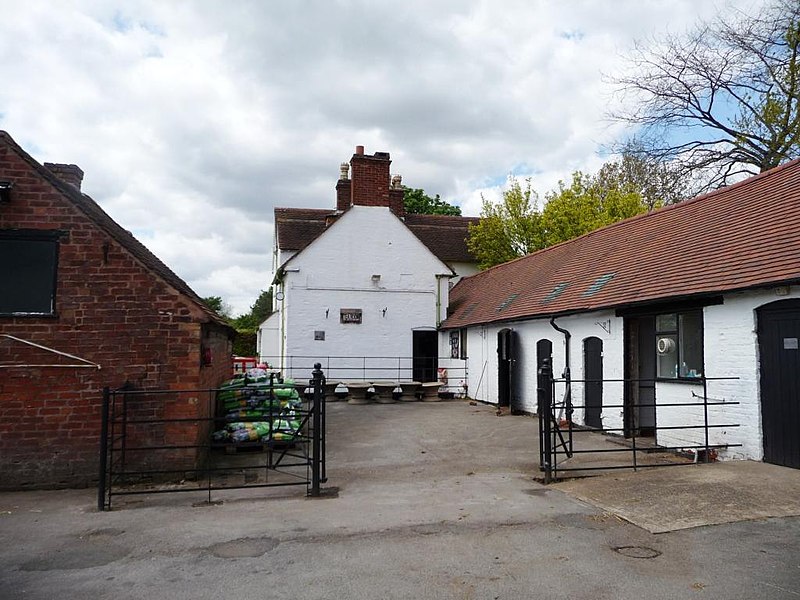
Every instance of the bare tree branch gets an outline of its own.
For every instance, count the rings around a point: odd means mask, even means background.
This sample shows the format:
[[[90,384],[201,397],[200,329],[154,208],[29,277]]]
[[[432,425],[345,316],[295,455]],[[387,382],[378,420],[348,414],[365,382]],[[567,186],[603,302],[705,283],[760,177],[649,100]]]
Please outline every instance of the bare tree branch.
[[[635,155],[674,162],[677,170],[697,183],[698,191],[724,185],[742,175],[763,171],[800,155],[800,0],[773,0],[756,15],[736,13],[719,15],[713,22],[701,23],[685,35],[665,37],[635,44],[628,59],[628,71],[613,78],[624,109],[611,113],[611,118],[635,127]],[[630,150],[628,142],[620,142],[616,150]],[[698,131],[689,142],[684,139],[688,131]]]

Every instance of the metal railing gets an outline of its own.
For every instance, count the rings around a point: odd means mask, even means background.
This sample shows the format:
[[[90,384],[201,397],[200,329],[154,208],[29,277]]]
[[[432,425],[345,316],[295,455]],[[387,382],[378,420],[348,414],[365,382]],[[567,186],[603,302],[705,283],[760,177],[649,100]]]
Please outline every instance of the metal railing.
[[[232,387],[192,390],[104,389],[103,397],[97,510],[110,510],[114,497],[185,492],[204,492],[208,503],[212,502],[212,494],[232,489],[306,486],[307,496],[320,496],[320,483],[326,482],[325,429],[325,378],[319,364],[315,364],[311,379],[295,385],[300,391],[295,394],[288,383],[277,381],[274,374],[258,388],[246,382],[237,389],[242,408],[224,412],[219,401],[221,392],[231,392]],[[241,431],[255,431],[254,440],[222,439],[214,434],[225,430],[232,423],[242,427]],[[284,401],[279,397],[278,389],[288,390],[292,402]]]
[[[263,355],[259,357],[260,362],[281,371],[286,377],[293,378],[299,374],[306,373],[314,363],[320,363],[329,382],[370,382],[387,381],[399,383],[417,381],[422,383],[440,381],[442,392],[465,393],[468,374],[466,359],[445,357],[359,356],[288,355],[283,357]]]
[[[715,460],[719,451],[730,448],[741,447],[740,443],[712,442],[711,432],[739,428],[739,423],[714,422],[709,410],[738,405],[740,402],[710,399],[708,392],[709,383],[736,380],[736,377],[699,377],[691,383],[702,386],[702,396],[691,392],[691,397],[700,401],[644,403],[627,402],[619,403],[602,403],[602,411],[620,409],[623,413],[619,426],[590,427],[582,423],[576,423],[574,417],[576,413],[587,408],[586,404],[577,404],[572,401],[571,384],[624,384],[655,383],[655,379],[616,379],[570,380],[554,378],[549,361],[545,359],[537,374],[537,414],[539,418],[540,469],[545,483],[594,471],[649,468],[683,465],[700,461],[707,462]],[[663,416],[666,411],[673,411],[669,425],[658,425],[657,419],[645,427],[636,421],[636,410],[656,410]],[[680,431],[687,441],[668,444],[658,443],[660,437],[677,439]],[[556,398],[556,386],[565,385],[565,392],[561,399]],[[701,415],[688,414],[693,409]],[[694,432],[700,432],[699,440]]]

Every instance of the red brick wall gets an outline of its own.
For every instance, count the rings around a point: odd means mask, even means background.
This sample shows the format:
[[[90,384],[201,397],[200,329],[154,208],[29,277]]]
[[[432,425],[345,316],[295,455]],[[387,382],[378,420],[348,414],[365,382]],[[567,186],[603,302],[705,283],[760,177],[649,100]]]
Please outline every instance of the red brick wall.
[[[0,205],[0,229],[60,229],[69,233],[60,243],[55,317],[0,317],[0,332],[61,350],[99,364],[103,369],[39,368],[0,369],[0,488],[82,486],[96,479],[102,393],[103,386],[118,387],[127,381],[138,387],[178,389],[212,387],[230,375],[230,347],[224,329],[200,325],[207,317],[199,307],[144,266],[43,179],[15,150],[0,142],[0,180],[14,181],[11,203]],[[0,337],[0,364],[51,361],[58,363],[71,362]],[[165,404],[165,415],[203,415],[202,403],[185,396]],[[212,365],[201,367],[201,345],[212,348]],[[201,433],[197,428],[187,436],[196,439]]]
[[[367,206],[390,206],[389,194],[390,178],[390,161],[388,153],[379,153],[379,157],[361,154],[354,154],[351,160],[351,176],[352,204]]]

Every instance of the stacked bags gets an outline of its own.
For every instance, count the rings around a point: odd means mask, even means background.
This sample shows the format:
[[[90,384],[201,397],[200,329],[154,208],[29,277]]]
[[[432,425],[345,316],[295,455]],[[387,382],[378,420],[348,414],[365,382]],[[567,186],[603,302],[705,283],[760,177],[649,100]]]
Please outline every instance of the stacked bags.
[[[213,442],[230,443],[280,441],[290,441],[296,438],[300,431],[300,423],[295,411],[301,406],[301,401],[292,380],[270,384],[268,376],[253,369],[243,376],[238,376],[222,384],[217,394],[217,403],[228,422],[223,429],[213,432],[212,437]]]

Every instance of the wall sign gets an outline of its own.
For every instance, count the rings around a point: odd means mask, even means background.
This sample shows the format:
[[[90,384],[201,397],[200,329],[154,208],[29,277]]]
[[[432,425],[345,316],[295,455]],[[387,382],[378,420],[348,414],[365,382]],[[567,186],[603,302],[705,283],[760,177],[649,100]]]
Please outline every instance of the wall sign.
[[[345,324],[362,324],[362,309],[341,308],[340,311],[340,323]]]
[[[798,350],[798,338],[783,338],[783,345],[784,349],[789,350]]]

